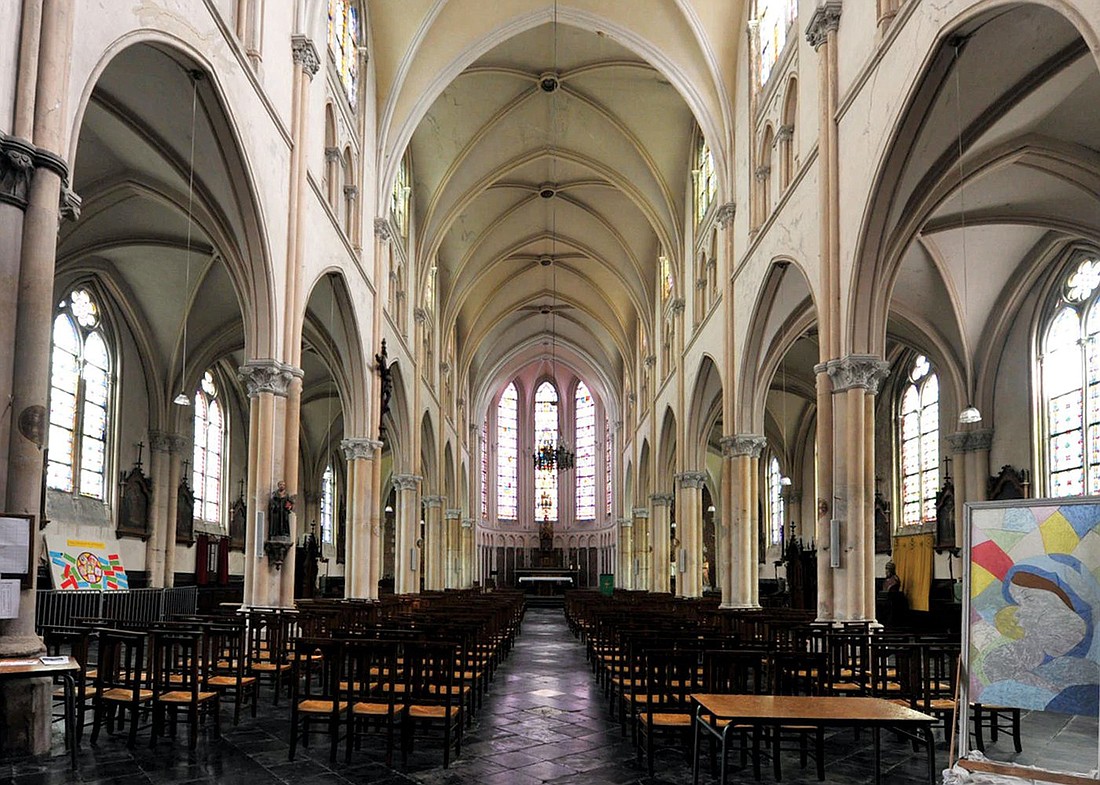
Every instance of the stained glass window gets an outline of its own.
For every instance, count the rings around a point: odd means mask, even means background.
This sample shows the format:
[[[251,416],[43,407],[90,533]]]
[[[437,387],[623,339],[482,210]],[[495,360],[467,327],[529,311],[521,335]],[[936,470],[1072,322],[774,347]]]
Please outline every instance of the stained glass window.
[[[479,446],[480,450],[481,477],[480,496],[480,513],[482,520],[487,519],[488,515],[488,469],[489,459],[487,445],[487,421],[483,421],[481,426]]]
[[[408,235],[408,220],[411,190],[409,180],[409,174],[407,160],[403,157],[400,163],[391,197],[391,211],[394,225],[403,237]]]
[[[322,543],[334,544],[334,501],[335,493],[333,468],[330,463],[325,469],[322,476],[320,500],[320,538]]]
[[[696,152],[694,176],[695,180],[695,204],[696,210],[695,219],[697,223],[702,220],[717,195],[717,179],[715,173],[713,155],[704,137],[700,134]]]
[[[557,445],[559,429],[558,412],[558,394],[552,383],[545,381],[537,388],[535,398],[534,417],[535,445],[541,445],[547,442]],[[558,473],[556,468],[535,469],[535,510],[536,520],[558,520]]]
[[[767,478],[769,522],[769,544],[776,545],[782,542],[785,513],[785,501],[782,494],[782,475],[778,459],[773,455],[768,463]]]
[[[605,513],[609,518],[612,514],[612,503],[613,469],[612,459],[613,449],[613,435],[610,422],[608,421],[605,426],[606,442],[605,448],[606,452],[605,459]]]
[[[935,499],[939,482],[939,392],[938,377],[927,358],[920,354],[909,368],[908,381],[902,390],[899,407],[899,428],[902,525],[908,526],[934,520],[936,516]]]
[[[672,294],[674,287],[674,280],[670,260],[666,255],[659,256],[659,266],[662,300],[667,300]]]
[[[107,442],[112,381],[112,353],[102,326],[98,304],[89,289],[79,288],[72,291],[60,304],[54,321],[50,379],[50,411],[48,445],[47,485],[51,488],[104,500],[106,496]]]
[[[328,49],[335,65],[340,82],[352,109],[356,107],[358,87],[359,66],[358,51],[361,34],[361,18],[359,9],[355,2],[348,0],[329,0],[328,31]]]
[[[219,391],[211,371],[206,371],[194,396],[194,409],[192,487],[195,498],[195,518],[210,523],[221,523],[221,511],[223,456],[226,429],[222,405],[219,401]]]
[[[1094,306],[1100,297],[1100,259],[1086,258],[1076,263],[1066,277],[1053,313],[1048,321],[1041,347],[1041,358],[1046,440],[1045,468],[1049,495],[1057,497],[1100,493],[1100,334],[1100,310]]]
[[[596,477],[596,444],[595,421],[595,404],[587,385],[581,381],[577,386],[575,396],[575,469],[576,487],[575,492],[576,516],[577,520],[594,520],[596,516],[596,501],[595,497]]]
[[[514,383],[510,383],[503,391],[497,409],[497,518],[515,520],[517,516],[518,444],[518,394]]]
[[[757,0],[757,19],[759,42],[759,84],[763,85],[768,81],[772,70],[786,44],[788,31],[797,14],[797,0]]]

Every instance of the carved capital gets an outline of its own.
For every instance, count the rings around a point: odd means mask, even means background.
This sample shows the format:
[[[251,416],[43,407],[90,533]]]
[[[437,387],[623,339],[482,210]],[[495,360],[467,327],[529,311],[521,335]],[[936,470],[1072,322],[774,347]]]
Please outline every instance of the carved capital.
[[[340,446],[346,461],[359,460],[372,460],[376,449],[381,445],[381,442],[367,438],[346,438],[341,440]]]
[[[745,456],[756,459],[760,459],[767,442],[765,436],[752,434],[738,434],[730,436],[723,436],[720,440],[723,457],[728,458]]]
[[[703,290],[707,288],[708,282],[705,277],[696,278],[695,285],[696,290]]]
[[[829,32],[837,32],[841,15],[842,4],[841,0],[825,0],[815,8],[806,26],[806,40],[817,50],[827,39]]]
[[[686,471],[681,473],[676,474],[675,478],[679,483],[681,488],[700,489],[704,487],[706,478],[706,473],[701,471]]]
[[[633,522],[632,518],[620,518],[616,521],[621,528],[632,528]]]
[[[375,219],[374,224],[374,228],[375,236],[380,242],[387,243],[391,241],[395,235],[391,223],[387,218],[380,217]]]
[[[190,440],[178,434],[172,434],[168,436],[168,453],[189,454],[191,451],[191,444]]]
[[[685,303],[683,298],[673,298],[669,304],[669,310],[673,315],[678,316],[684,312],[685,308]]]
[[[301,369],[272,359],[257,359],[248,361],[238,369],[238,379],[245,382],[247,394],[250,398],[260,394],[268,393],[281,397],[286,397],[290,383],[294,377],[300,378],[305,374]]]
[[[445,376],[451,373],[452,367],[450,363],[445,361],[440,364],[440,370],[441,374]],[[459,404],[461,405],[463,399],[459,399]]]
[[[993,429],[987,428],[969,431],[960,431],[947,435],[947,440],[954,452],[961,453],[984,451],[990,451],[993,438]]]
[[[464,529],[473,529],[475,522],[475,520],[471,518],[463,518],[461,521],[461,527]]]
[[[407,474],[396,474],[392,476],[392,481],[395,488],[400,491],[411,490],[416,490],[423,478],[419,475]]]
[[[650,354],[644,358],[644,364],[646,368],[651,369],[655,366],[657,358],[655,354]]]
[[[37,168],[44,168],[56,174],[62,181],[61,197],[59,206],[63,217],[71,217],[70,203],[75,203],[77,216],[79,212],[79,199],[68,185],[69,172],[67,163],[59,156],[46,150],[37,148],[28,141],[0,133],[0,202],[10,204],[22,209],[26,208],[30,185]]]
[[[637,404],[637,395],[632,392],[627,395],[627,400],[628,404],[633,405]]]
[[[320,68],[320,59],[316,48],[310,38],[302,35],[295,35],[291,38],[293,63],[300,65],[303,70],[312,79]]]
[[[324,150],[324,155],[326,162],[333,163],[338,162],[341,157],[341,153],[339,147],[326,147]]]
[[[414,320],[418,323],[423,323],[427,321],[429,316],[428,312],[425,308],[421,307],[415,307],[414,310]]]
[[[776,146],[782,142],[793,138],[794,130],[793,123],[783,125],[778,128],[772,144]]]
[[[452,520],[460,520],[462,516],[462,510],[459,508],[448,508],[444,510],[444,519],[449,521]]]
[[[840,392],[855,388],[861,388],[873,395],[877,394],[880,384],[889,374],[889,364],[872,355],[852,354],[838,360],[831,360],[826,363],[826,371],[831,379],[833,392]]]
[[[358,186],[354,185],[348,185],[344,187],[343,192],[345,197],[352,200],[357,199],[359,192]]]
[[[433,509],[442,508],[443,502],[445,501],[445,497],[438,495],[425,495],[421,498],[423,503],[426,508]]]
[[[728,202],[719,206],[716,213],[716,220],[720,227],[725,229],[732,225],[736,214],[736,204],[733,202]]]
[[[151,452],[167,453],[171,451],[171,435],[166,432],[158,430],[149,430],[148,435]]]
[[[634,518],[645,519],[649,518],[650,512],[649,508],[643,507],[636,507],[632,509],[632,514]]]
[[[758,181],[765,181],[770,177],[771,171],[770,165],[760,165],[754,171],[754,178]]]
[[[655,493],[650,496],[651,505],[655,507],[660,506],[669,506],[674,502],[675,498],[674,494],[670,493]]]

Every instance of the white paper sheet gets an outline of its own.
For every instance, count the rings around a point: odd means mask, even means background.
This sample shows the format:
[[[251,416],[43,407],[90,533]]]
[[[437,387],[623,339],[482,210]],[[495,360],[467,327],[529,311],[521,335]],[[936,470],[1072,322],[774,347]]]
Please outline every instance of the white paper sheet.
[[[0,517],[0,573],[19,574],[26,574],[29,570],[29,556],[28,549],[30,520],[24,518]]]
[[[10,619],[17,618],[19,614],[20,580],[16,579],[2,579],[0,582],[0,618],[5,619]]]

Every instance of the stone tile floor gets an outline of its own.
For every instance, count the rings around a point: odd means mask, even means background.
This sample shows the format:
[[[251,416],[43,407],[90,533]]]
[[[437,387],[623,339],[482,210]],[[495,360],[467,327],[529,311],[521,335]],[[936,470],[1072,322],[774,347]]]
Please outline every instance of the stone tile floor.
[[[146,730],[133,750],[126,749],[124,737],[102,737],[93,749],[85,738],[79,756],[79,772],[72,773],[57,733],[52,758],[0,763],[0,783],[19,785],[57,785],[65,783],[196,785],[202,783],[319,785],[327,783],[454,785],[532,785],[546,781],[561,785],[660,785],[691,782],[691,767],[683,755],[673,750],[658,752],[655,778],[649,777],[644,765],[636,762],[632,743],[608,717],[607,704],[585,661],[583,647],[569,634],[561,609],[529,609],[514,652],[499,669],[480,713],[465,734],[460,756],[443,770],[440,749],[420,741],[404,767],[384,765],[384,744],[370,736],[347,767],[341,762],[330,768],[323,737],[318,736],[313,749],[299,749],[296,761],[288,761],[289,711],[285,701],[275,708],[268,691],[262,700],[258,719],[247,717],[233,729],[229,710],[224,709],[222,739],[201,738],[196,752],[188,752],[184,733],[149,750]],[[851,731],[838,731],[827,738],[826,780],[831,783],[865,783],[871,781],[870,733],[856,740]],[[1044,717],[1037,744],[1028,735],[1021,761],[1050,764],[1075,750],[1088,749],[1088,729],[1065,718]],[[883,782],[895,783],[923,782],[927,771],[925,757],[887,733],[883,735]],[[784,783],[816,782],[812,765],[801,771],[796,752],[783,756]],[[751,772],[732,771],[732,781],[751,781]],[[936,760],[942,766],[947,758],[946,744],[939,743]],[[714,783],[704,764],[702,782]],[[1011,751],[1010,742],[1002,738],[998,746]],[[764,782],[770,781],[770,771],[765,768]]]

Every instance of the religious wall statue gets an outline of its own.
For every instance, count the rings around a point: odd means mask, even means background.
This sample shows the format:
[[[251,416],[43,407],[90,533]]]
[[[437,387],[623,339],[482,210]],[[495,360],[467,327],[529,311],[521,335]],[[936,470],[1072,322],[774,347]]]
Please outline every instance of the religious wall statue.
[[[544,519],[541,525],[539,534],[540,538],[540,549],[545,552],[553,549],[553,525],[548,519]]]
[[[285,482],[280,481],[275,492],[273,493],[269,507],[269,538],[290,538],[290,516],[294,509],[294,498],[287,494]]]

